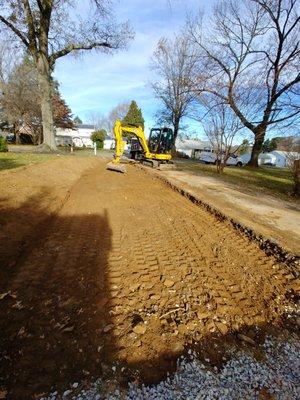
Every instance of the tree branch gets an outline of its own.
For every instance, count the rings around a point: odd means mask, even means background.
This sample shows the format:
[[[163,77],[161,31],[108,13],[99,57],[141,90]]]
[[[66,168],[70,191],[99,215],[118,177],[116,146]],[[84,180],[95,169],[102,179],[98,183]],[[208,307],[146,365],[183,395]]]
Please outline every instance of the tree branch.
[[[57,59],[62,57],[74,51],[87,50],[91,50],[91,49],[104,47],[105,48],[112,49],[113,47],[112,45],[107,42],[93,42],[95,43],[85,44],[87,45],[81,44],[72,44],[54,53],[50,56],[50,61],[52,65]]]
[[[24,8],[27,22],[28,30],[28,39],[30,51],[36,49],[36,37],[35,26],[33,17],[29,2],[28,0],[24,0],[22,1]]]
[[[298,110],[293,113],[281,118],[269,121],[268,125],[269,123],[269,125],[273,124],[272,125],[280,123],[289,119],[291,119],[295,117],[300,114],[300,110]]]
[[[274,97],[275,102],[284,92],[285,92],[290,88],[296,84],[300,82],[300,74],[299,72],[295,79],[287,84],[281,89],[278,91]]]
[[[8,21],[1,15],[0,16],[0,21],[8,27],[14,33],[18,36],[26,47],[29,47],[29,43],[26,38],[22,33],[20,30],[19,30],[12,24]]]

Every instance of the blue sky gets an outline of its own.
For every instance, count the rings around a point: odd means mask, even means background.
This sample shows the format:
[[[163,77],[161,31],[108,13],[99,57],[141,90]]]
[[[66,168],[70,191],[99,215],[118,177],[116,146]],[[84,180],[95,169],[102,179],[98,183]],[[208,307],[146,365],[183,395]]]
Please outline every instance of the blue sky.
[[[59,81],[62,94],[74,115],[79,115],[84,122],[88,122],[88,116],[90,112],[98,112],[105,115],[118,103],[135,99],[142,109],[146,124],[146,131],[154,124],[153,116],[158,105],[147,83],[150,77],[149,60],[160,37],[170,37],[183,26],[187,12],[195,12],[201,7],[202,9],[212,4],[214,0],[155,0],[120,0],[115,2],[116,13],[119,21],[130,20],[131,24],[135,31],[135,39],[130,44],[128,50],[111,55],[93,52],[86,52],[79,60],[69,55],[57,61],[55,72],[55,76]],[[193,131],[198,127],[193,126]]]

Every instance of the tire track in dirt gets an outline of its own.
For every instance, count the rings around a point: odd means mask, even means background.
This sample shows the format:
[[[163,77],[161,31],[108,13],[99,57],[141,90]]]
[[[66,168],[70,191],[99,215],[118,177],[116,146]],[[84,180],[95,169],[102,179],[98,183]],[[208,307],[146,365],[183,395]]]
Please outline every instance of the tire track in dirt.
[[[238,331],[243,327],[263,324],[276,320],[288,310],[292,310],[294,306],[288,297],[291,290],[299,290],[299,280],[295,279],[286,266],[269,257],[253,242],[235,230],[229,223],[220,221],[205,210],[195,205],[156,179],[130,165],[126,175],[105,171],[105,163],[78,180],[68,199],[43,237],[43,241],[26,253],[9,289],[12,295],[5,298],[5,309],[1,309],[1,383],[10,390],[11,398],[26,398],[54,387],[67,387],[68,383],[112,372],[107,366],[122,363],[134,369],[139,368],[141,375],[150,381],[156,376],[158,367],[164,368],[183,351],[184,345],[202,340],[216,332],[224,335],[231,331]]]

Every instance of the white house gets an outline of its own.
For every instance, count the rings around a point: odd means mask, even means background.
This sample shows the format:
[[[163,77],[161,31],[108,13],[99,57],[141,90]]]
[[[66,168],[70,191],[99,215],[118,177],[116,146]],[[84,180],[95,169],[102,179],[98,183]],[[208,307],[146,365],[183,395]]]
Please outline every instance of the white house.
[[[261,153],[258,158],[258,161],[259,165],[272,165],[278,167],[288,167],[294,160],[299,159],[300,159],[300,153],[295,152],[291,152],[281,151],[276,150],[269,153]]]
[[[190,158],[199,158],[202,151],[203,152],[211,152],[213,151],[213,147],[211,143],[209,141],[197,140],[181,139],[177,139],[175,145],[177,152],[181,153],[189,157]]]
[[[250,161],[251,157],[251,153],[247,153],[240,155],[240,157],[244,165],[245,165]]]
[[[103,148],[103,149],[108,150],[116,149],[115,148],[115,140],[114,138],[110,136],[106,136],[104,141]]]
[[[73,145],[76,147],[86,147],[93,148],[93,143],[91,137],[92,133],[96,130],[93,125],[81,124],[82,125],[77,125],[75,129],[70,129],[56,128],[56,135],[55,139],[57,145],[65,146],[69,146]],[[104,149],[109,150],[115,149],[115,140],[112,136],[107,135],[104,141]],[[124,140],[124,149],[126,150],[128,146],[128,142]]]
[[[95,127],[93,125],[82,124],[75,126],[75,129],[71,129],[57,128],[56,131],[56,141],[57,145],[74,145],[77,147],[93,147],[93,143],[91,139],[91,134],[95,131]]]

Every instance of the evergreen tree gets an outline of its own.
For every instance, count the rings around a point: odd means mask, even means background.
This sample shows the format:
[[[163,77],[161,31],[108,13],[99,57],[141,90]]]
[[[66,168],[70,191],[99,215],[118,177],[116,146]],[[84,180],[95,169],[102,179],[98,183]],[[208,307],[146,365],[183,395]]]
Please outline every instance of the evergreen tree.
[[[130,105],[129,109],[125,117],[123,118],[122,123],[123,125],[127,125],[140,126],[144,129],[144,118],[143,118],[141,109],[137,106],[137,103],[133,100]]]
[[[77,125],[81,125],[83,123],[79,116],[76,116],[74,119],[74,124]]]
[[[278,138],[273,138],[270,140],[271,139],[266,139],[263,144],[262,149],[263,152],[271,152],[277,149],[278,142]]]

